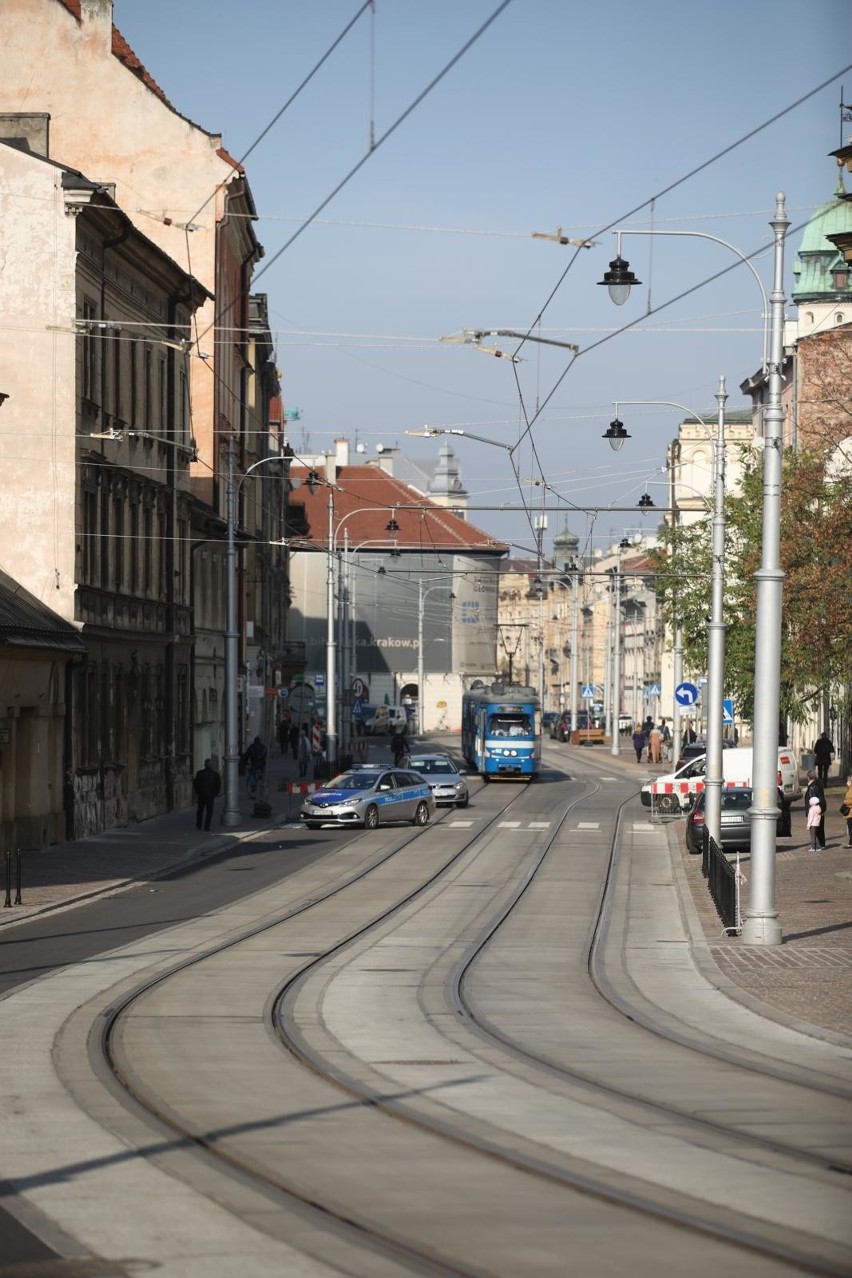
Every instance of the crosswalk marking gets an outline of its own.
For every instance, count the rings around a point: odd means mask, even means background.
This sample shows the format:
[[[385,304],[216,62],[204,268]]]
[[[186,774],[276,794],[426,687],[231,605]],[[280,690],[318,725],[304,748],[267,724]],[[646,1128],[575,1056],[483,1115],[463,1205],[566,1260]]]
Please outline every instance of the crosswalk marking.
[[[522,822],[516,821],[504,821],[497,824],[503,828],[515,829],[520,828]]]
[[[577,826],[577,830],[597,830],[601,827],[599,822],[580,822]]]
[[[474,824],[473,821],[467,820],[456,820],[448,822],[449,828],[469,828]]]
[[[614,782],[618,780],[618,778],[610,776],[602,776],[597,779],[604,782]]]
[[[528,828],[533,829],[549,829],[551,824],[550,822],[545,822],[531,821]]]
[[[651,822],[634,822],[631,829],[635,832],[654,832],[656,828]]]

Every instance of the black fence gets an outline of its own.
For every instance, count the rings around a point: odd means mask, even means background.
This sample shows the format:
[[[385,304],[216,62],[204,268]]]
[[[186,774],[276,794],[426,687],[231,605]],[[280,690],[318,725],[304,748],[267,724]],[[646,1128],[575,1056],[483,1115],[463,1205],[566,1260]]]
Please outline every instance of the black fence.
[[[353,758],[352,754],[339,754],[336,761],[330,761],[323,758],[314,758],[313,769],[313,780],[318,781],[326,781],[347,770],[352,766]]]
[[[740,932],[739,905],[739,891],[735,866],[729,863],[721,849],[709,835],[705,825],[703,833],[702,872],[708,883],[708,887],[725,931]]]

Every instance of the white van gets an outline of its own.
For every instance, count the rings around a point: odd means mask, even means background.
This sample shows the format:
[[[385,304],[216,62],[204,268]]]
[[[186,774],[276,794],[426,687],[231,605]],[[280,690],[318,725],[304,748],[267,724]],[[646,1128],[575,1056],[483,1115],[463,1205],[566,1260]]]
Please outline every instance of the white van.
[[[679,771],[650,780],[641,789],[641,800],[644,805],[665,813],[675,813],[689,806],[694,796],[703,791],[706,766],[706,755],[702,755],[688,761]],[[753,748],[735,748],[722,751],[723,783],[728,786],[750,787],[752,783]],[[801,797],[797,762],[792,750],[782,746],[778,752],[778,786],[786,806]]]
[[[389,733],[387,734],[405,733],[408,725],[408,716],[404,707],[400,705],[381,705],[376,707],[373,717],[365,722],[365,730],[369,733],[374,734]]]

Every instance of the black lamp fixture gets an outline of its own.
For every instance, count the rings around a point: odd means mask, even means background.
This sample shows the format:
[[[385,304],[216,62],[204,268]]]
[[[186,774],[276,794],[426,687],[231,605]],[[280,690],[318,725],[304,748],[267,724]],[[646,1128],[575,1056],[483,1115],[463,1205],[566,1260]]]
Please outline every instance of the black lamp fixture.
[[[607,287],[612,301],[617,305],[623,305],[627,300],[632,286],[642,284],[630,269],[629,262],[618,254],[610,263],[610,269],[604,273],[603,279],[598,284]]]
[[[390,533],[398,533],[400,530],[398,523],[393,514],[386,525],[386,531]]]
[[[312,468],[309,472],[306,478],[305,483],[311,494],[313,495],[318,487],[322,484],[322,479],[317,470]]]
[[[631,437],[620,420],[616,417],[611,422],[601,438],[607,439],[612,449],[616,451],[620,450],[626,440]]]
[[[653,508],[655,504],[649,493],[645,491],[638,501],[638,506],[641,508]]]
[[[626,536],[621,539],[619,544],[619,548],[623,550],[625,549],[629,549],[633,546],[631,542]]]

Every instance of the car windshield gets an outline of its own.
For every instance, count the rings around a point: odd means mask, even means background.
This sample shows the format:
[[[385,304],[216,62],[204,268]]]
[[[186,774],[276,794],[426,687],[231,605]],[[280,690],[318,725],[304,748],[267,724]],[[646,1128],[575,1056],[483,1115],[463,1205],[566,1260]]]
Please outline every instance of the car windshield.
[[[374,786],[376,774],[365,771],[343,773],[332,779],[324,788],[338,790],[362,790]]]
[[[456,770],[452,763],[446,759],[412,759],[411,766],[419,773],[432,775],[439,774],[453,774]]]

